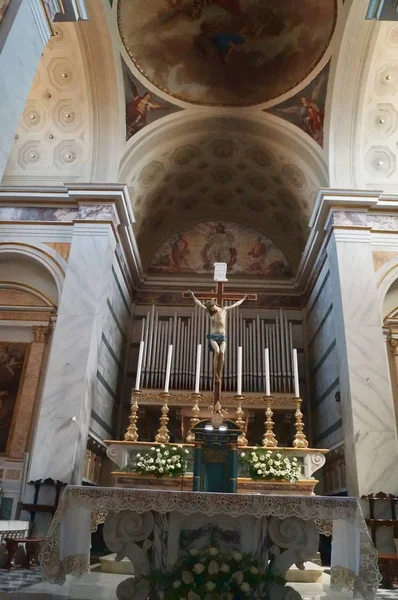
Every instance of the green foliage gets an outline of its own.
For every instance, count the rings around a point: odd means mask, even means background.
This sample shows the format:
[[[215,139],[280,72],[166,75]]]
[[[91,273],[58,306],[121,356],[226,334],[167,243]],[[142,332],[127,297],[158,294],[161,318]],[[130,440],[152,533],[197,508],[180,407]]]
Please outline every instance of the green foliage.
[[[277,451],[255,448],[251,451],[241,453],[241,458],[248,466],[250,477],[255,480],[265,479],[266,480],[284,480],[293,483],[297,482],[301,477],[301,469],[296,457],[290,458]]]
[[[177,446],[160,444],[162,445],[151,447],[149,451],[143,454],[137,454],[132,462],[128,464],[121,470],[129,472],[136,472],[142,474],[152,474],[159,478],[163,476],[180,477],[186,473],[188,450]]]

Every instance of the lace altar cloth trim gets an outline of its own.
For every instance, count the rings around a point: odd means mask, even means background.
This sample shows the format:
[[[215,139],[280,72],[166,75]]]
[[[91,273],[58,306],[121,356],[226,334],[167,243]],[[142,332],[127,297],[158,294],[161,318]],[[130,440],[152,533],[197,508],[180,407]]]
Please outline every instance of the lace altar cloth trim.
[[[42,546],[40,557],[44,580],[60,584],[64,583],[66,574],[83,575],[89,571],[89,557],[81,555],[67,557],[60,562],[60,523],[68,508],[82,507],[91,511],[91,525],[93,532],[100,523],[104,522],[109,512],[130,511],[141,514],[150,510],[164,514],[174,511],[187,515],[201,513],[210,516],[224,514],[234,517],[249,515],[257,518],[273,516],[282,519],[292,517],[315,521],[320,532],[330,535],[332,531],[332,522],[337,519],[356,523],[360,531],[360,563],[358,576],[343,566],[331,567],[331,582],[336,589],[350,589],[366,600],[372,600],[381,580],[376,551],[370,538],[358,499],[337,497],[307,497],[229,494],[124,489],[118,488],[90,488],[79,486],[68,486],[64,491],[46,540]]]

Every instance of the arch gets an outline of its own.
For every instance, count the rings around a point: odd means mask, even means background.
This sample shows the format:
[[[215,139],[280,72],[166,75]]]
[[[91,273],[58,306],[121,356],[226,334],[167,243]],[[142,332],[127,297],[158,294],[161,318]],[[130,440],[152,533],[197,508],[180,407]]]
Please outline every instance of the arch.
[[[318,188],[329,184],[327,167],[314,143],[292,126],[269,114],[237,116],[235,111],[224,111],[210,115],[198,109],[187,113],[176,113],[145,128],[127,148],[120,165],[119,180],[126,182],[129,187],[136,219],[135,231],[140,247],[144,269],[148,261],[154,238],[159,242],[199,221],[223,220],[258,229],[275,241],[294,268],[298,265],[305,241],[309,219]]]
[[[56,287],[57,293],[58,304],[61,297],[63,284],[65,276],[65,271],[61,265],[63,261],[66,267],[65,261],[57,255],[57,259],[50,254],[51,249],[49,248],[45,251],[35,246],[24,243],[9,243],[0,243],[0,260],[7,255],[22,256],[34,261],[43,266],[50,275]],[[51,303],[53,301],[48,298]]]

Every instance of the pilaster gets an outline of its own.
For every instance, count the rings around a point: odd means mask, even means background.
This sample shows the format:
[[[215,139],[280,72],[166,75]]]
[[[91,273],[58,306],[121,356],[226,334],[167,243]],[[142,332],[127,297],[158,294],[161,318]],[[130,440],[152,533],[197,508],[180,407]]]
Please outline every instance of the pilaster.
[[[349,494],[361,495],[380,491],[398,493],[398,481],[396,475],[396,466],[398,462],[398,446],[393,401],[373,264],[370,229],[364,213],[355,212],[357,225],[340,226],[331,224],[332,229],[326,246],[333,286],[337,349],[347,473],[347,485]]]
[[[93,398],[96,388],[96,375],[101,337],[101,327],[106,293],[109,283],[116,242],[111,223],[97,222],[75,222],[69,259],[48,366],[48,372],[40,410],[29,475],[29,480],[49,478],[67,483],[81,483]]]
[[[43,368],[43,362],[46,348],[49,337],[51,331],[51,327],[39,326],[33,326],[33,341],[30,345],[22,374],[20,388],[16,404],[14,410],[6,452],[6,457],[15,460],[22,460],[27,449],[28,441],[31,429],[34,410],[38,395],[38,391]]]

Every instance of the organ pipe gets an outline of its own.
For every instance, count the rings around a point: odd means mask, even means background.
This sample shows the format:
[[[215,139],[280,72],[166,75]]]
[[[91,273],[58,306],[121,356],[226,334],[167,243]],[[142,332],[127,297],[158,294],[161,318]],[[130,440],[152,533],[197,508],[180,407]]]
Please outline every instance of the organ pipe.
[[[169,345],[173,344],[173,352],[170,385],[170,389],[193,391],[195,386],[196,360],[197,345],[201,344],[203,349],[200,373],[200,391],[208,391],[212,389],[213,366],[213,353],[208,351],[207,334],[210,330],[210,318],[206,312],[195,306],[190,313],[180,317],[176,311],[166,316],[153,306],[142,319],[140,339],[145,342],[142,364],[141,388],[161,389],[166,372],[167,350]],[[228,313],[227,334],[228,338],[223,381],[223,390],[236,393],[237,379],[237,357],[238,347],[242,345],[243,359],[243,393],[248,392],[265,393],[265,376],[264,349],[269,348],[271,393],[290,393],[294,390],[292,360],[293,338],[292,323],[281,308],[273,322],[264,318],[259,314],[248,317],[244,316],[243,311],[238,309]]]

